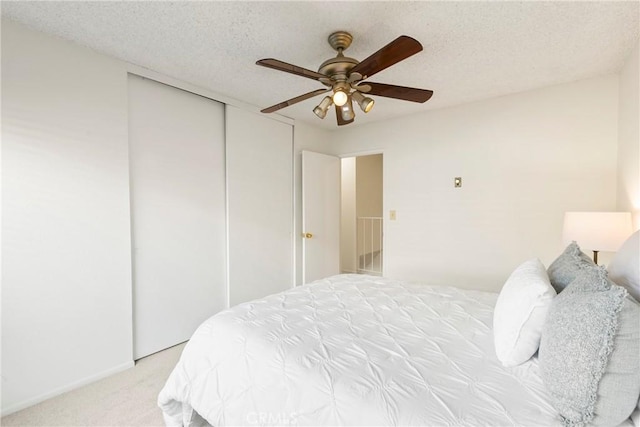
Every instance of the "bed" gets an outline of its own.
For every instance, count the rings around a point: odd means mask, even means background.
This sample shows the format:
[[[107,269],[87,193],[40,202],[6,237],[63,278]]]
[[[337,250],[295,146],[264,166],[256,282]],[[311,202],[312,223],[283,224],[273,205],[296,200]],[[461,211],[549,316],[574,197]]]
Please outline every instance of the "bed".
[[[424,425],[428,426],[489,425],[561,425],[555,410],[548,401],[535,357],[519,367],[506,368],[496,359],[492,336],[492,313],[498,294],[493,293],[407,283],[379,277],[360,275],[338,275],[226,310],[202,324],[187,345],[159,398],[167,425]]]

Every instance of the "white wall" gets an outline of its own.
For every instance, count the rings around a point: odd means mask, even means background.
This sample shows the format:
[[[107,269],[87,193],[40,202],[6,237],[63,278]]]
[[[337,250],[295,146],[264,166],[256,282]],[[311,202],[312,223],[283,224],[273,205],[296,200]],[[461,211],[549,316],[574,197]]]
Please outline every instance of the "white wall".
[[[633,213],[636,229],[640,228],[640,101],[640,87],[639,83],[640,77],[640,40],[634,48],[620,73],[619,96],[619,129],[618,152],[618,179],[617,208],[621,211],[628,211]]]
[[[3,20],[2,25],[2,206],[3,212],[2,235],[2,412],[7,413],[101,376],[132,366],[131,273],[127,135],[127,75],[119,63],[86,49],[50,38]]]
[[[562,251],[561,232],[564,211],[615,210],[616,202],[618,76],[607,76],[498,98],[466,105],[353,128],[334,133],[336,149],[343,153],[379,150],[384,151],[384,196],[385,218],[390,210],[397,210],[397,221],[385,221],[385,276],[491,290],[499,290],[512,269],[527,258],[538,257],[547,265]],[[455,176],[463,176],[463,188],[452,187]]]

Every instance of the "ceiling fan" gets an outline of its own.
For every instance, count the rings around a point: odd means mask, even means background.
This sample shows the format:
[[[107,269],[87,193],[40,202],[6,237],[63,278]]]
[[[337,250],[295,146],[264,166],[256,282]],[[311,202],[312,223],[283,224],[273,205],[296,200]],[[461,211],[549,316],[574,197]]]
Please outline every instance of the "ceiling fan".
[[[430,99],[433,94],[431,90],[421,89],[364,81],[379,72],[421,51],[423,47],[417,40],[404,35],[397,38],[361,62],[353,58],[344,56],[343,52],[350,46],[353,39],[352,35],[344,31],[336,31],[329,36],[328,41],[332,48],[338,52],[337,56],[323,62],[317,72],[270,58],[258,60],[255,64],[286,72],[318,81],[326,87],[293,98],[261,110],[262,113],[271,113],[318,95],[332,91],[333,95],[325,97],[313,111],[320,119],[324,119],[331,105],[335,105],[337,124],[342,126],[353,122],[355,117],[353,102],[354,100],[366,114],[373,107],[374,101],[365,94],[423,103]]]

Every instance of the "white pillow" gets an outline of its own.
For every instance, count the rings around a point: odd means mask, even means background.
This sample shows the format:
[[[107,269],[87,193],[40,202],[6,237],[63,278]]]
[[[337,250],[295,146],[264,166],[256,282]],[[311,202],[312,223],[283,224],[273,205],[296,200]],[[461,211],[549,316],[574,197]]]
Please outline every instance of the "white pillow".
[[[626,288],[630,295],[640,302],[640,230],[632,234],[625,242],[613,257],[607,269],[609,274],[609,279],[618,285]]]
[[[543,264],[537,258],[522,263],[510,276],[504,285],[500,293],[494,310],[493,327],[496,355],[503,365],[508,367],[522,364],[528,360],[535,354],[539,347],[542,330],[551,302],[556,295],[556,292],[550,283],[548,275]]]

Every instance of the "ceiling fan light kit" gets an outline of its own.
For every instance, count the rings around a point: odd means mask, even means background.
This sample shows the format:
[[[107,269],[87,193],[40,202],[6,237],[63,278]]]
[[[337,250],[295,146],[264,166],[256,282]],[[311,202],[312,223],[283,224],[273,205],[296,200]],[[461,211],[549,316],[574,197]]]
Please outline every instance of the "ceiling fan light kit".
[[[354,122],[355,112],[353,108],[353,100],[363,112],[368,113],[374,105],[374,100],[362,93],[378,96],[423,103],[430,99],[433,93],[429,90],[369,82],[362,83],[375,74],[421,51],[423,46],[415,39],[402,35],[361,62],[353,58],[344,56],[343,51],[348,48],[353,40],[352,35],[344,31],[336,31],[329,36],[328,41],[332,48],[338,52],[336,57],[324,61],[316,72],[271,58],[258,60],[255,64],[308,78],[322,83],[327,88],[315,90],[261,110],[264,113],[270,113],[326,92],[333,92],[332,96],[327,96],[312,110],[320,119],[324,119],[331,105],[335,105],[337,122],[339,126]]]
[[[315,107],[313,111],[320,119],[324,119],[326,115],[328,110],[331,106],[333,102],[331,97],[327,96],[321,101],[321,103],[317,106]]]
[[[346,91],[340,88],[336,88],[338,89],[334,89],[334,94],[332,99],[333,101],[336,105],[341,107],[346,104],[347,101],[349,97],[346,92]]]
[[[350,97],[341,108],[341,112],[343,120],[349,122],[353,121],[355,117],[355,112],[353,109],[352,103]]]
[[[352,94],[352,98],[359,106],[363,112],[368,113],[372,108],[374,104],[374,100],[368,97],[365,97],[362,93],[358,91],[354,91]]]

